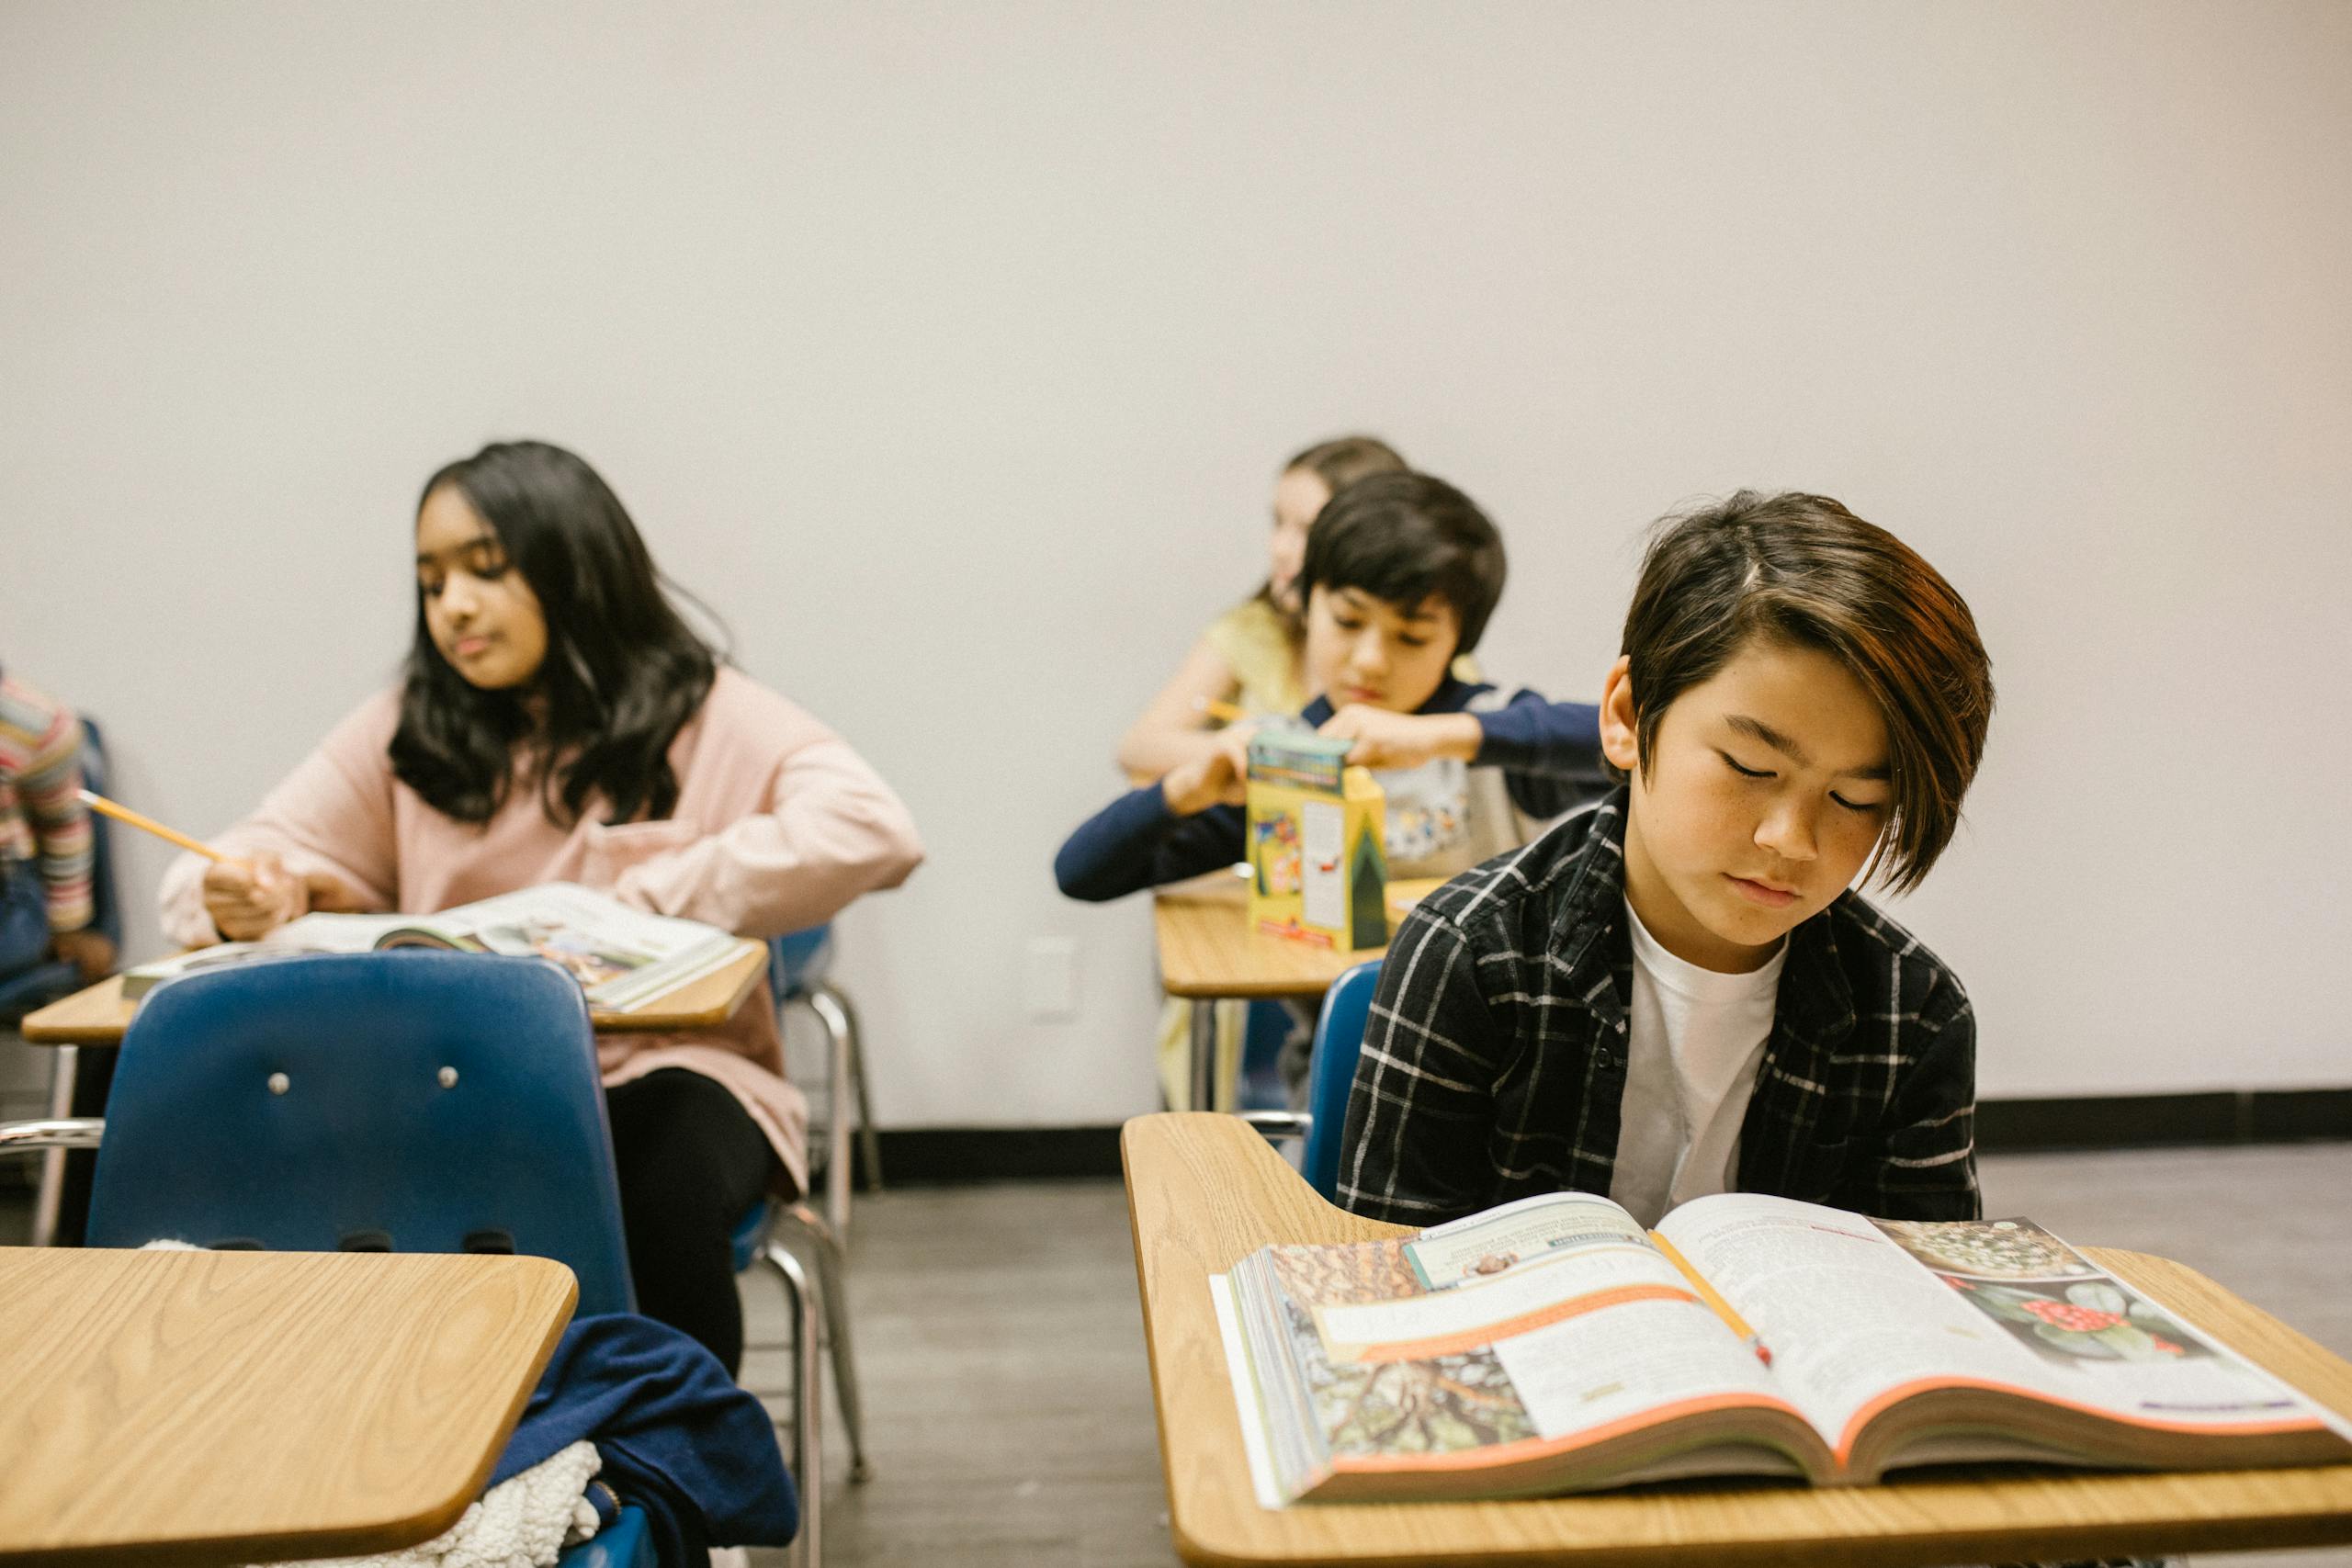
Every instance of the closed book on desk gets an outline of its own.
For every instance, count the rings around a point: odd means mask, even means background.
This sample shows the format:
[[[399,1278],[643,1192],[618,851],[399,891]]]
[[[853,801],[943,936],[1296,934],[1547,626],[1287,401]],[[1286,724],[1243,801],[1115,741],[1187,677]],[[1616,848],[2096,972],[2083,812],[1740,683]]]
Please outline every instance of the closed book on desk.
[[[1408,1238],[1340,1246],[1265,1247],[1211,1280],[1261,1502],[1470,1497],[1586,1491],[1692,1476],[1785,1476],[1821,1485],[1868,1483],[1897,1466],[2004,1461],[2140,1469],[2233,1468],[2352,1461],[2352,1427],[2027,1221],[1888,1223],[1791,1200],[1732,1193],[1685,1203],[1649,1233],[1607,1199],[1566,1192],[1526,1200]]]
[[[353,953],[413,946],[541,956],[560,964],[580,982],[591,1005],[607,1012],[628,1012],[710,973],[734,956],[740,939],[714,925],[634,909],[604,894],[574,885],[554,882],[427,914],[311,914],[288,922],[254,942],[222,944],[126,970],[122,994],[131,999],[167,978],[224,964],[311,953]]]

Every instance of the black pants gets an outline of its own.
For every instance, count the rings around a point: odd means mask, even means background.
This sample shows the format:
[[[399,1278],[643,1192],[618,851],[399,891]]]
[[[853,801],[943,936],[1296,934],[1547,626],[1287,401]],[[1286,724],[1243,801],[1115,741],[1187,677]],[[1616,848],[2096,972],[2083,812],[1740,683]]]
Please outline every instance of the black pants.
[[[732,1232],[769,1189],[776,1158],[758,1126],[728,1089],[700,1074],[669,1067],[605,1090],[628,1249],[639,1311],[686,1333],[710,1349],[733,1375],[741,1367],[743,1332],[730,1245]]]

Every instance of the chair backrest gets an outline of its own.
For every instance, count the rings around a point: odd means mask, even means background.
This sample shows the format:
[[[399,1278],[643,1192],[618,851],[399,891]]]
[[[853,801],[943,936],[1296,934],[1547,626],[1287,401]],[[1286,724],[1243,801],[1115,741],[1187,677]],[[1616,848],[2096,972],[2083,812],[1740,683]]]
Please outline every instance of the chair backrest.
[[[779,1004],[821,981],[832,956],[831,926],[828,923],[771,939],[769,979],[774,998]]]
[[[579,986],[554,964],[537,958],[396,951],[287,958],[191,975],[159,987],[143,1000],[121,1043],[95,1179],[87,1235],[91,1246],[136,1246],[163,1237],[209,1245],[236,1240],[280,1250],[514,1251],[562,1260],[578,1275],[580,1314],[633,1310],[608,1124],[587,1010]]]
[[[1343,973],[1327,993],[1313,1038],[1308,1084],[1309,1125],[1302,1159],[1304,1176],[1318,1193],[1329,1201],[1334,1197],[1347,1110],[1359,1055],[1380,972],[1380,963],[1376,960],[1356,965]]]

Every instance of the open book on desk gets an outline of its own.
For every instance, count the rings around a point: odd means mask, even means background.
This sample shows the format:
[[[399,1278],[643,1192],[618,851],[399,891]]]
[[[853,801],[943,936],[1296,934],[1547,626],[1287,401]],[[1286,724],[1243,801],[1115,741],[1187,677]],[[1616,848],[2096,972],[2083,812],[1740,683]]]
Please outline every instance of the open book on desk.
[[[1576,1492],[1694,1476],[1789,1476],[1821,1485],[1867,1483],[1903,1465],[2004,1461],[2148,1469],[2233,1468],[2352,1461],[2352,1427],[2027,1221],[1895,1223],[1778,1198],[1730,1193],[1685,1203],[1648,1234],[1614,1202],[1563,1192],[1522,1201],[1408,1237],[1348,1245],[1266,1247],[1211,1280],[1260,1502],[1467,1497]]]
[[[223,943],[126,971],[122,993],[132,999],[166,979],[200,970],[262,958],[308,953],[355,953],[406,946],[542,956],[560,964],[580,982],[592,1007],[608,1012],[631,1011],[724,965],[738,950],[739,939],[716,926],[634,909],[602,893],[571,884],[554,882],[428,914],[310,914],[289,922],[254,942]]]

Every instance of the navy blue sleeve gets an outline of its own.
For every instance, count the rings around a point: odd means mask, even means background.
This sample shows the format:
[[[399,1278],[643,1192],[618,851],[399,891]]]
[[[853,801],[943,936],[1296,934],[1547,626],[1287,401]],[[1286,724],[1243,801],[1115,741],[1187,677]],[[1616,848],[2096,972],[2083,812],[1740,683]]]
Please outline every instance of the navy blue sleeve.
[[[1476,763],[1503,767],[1508,791],[1520,809],[1539,818],[1558,816],[1613,786],[1600,748],[1596,705],[1548,701],[1533,692],[1521,690],[1499,710],[1476,714],[1484,734]]]
[[[1245,814],[1239,807],[1217,806],[1187,818],[1170,813],[1159,784],[1154,782],[1121,796],[1079,827],[1056,855],[1055,874],[1062,894],[1084,901],[1106,901],[1143,888],[1162,885],[1231,865],[1245,854]]]

